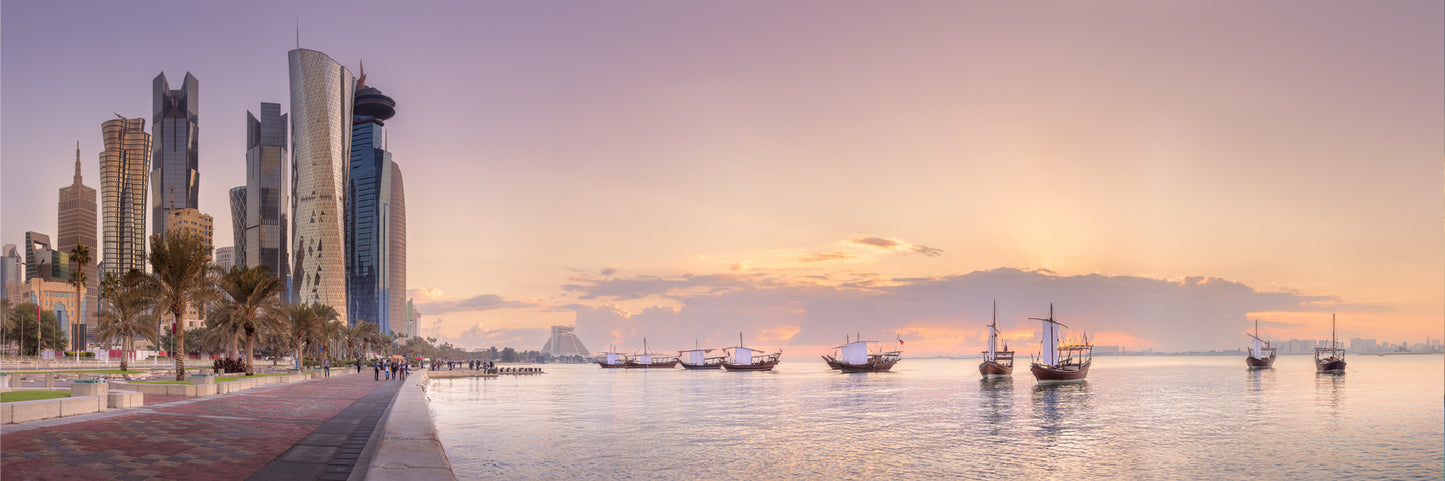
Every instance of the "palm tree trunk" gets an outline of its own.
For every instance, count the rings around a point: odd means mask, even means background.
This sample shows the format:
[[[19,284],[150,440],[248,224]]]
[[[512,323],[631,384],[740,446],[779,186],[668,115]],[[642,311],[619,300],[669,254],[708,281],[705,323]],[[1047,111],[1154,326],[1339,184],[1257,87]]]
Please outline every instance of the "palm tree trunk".
[[[126,347],[128,343],[129,339],[123,337],[122,344],[122,349],[123,349],[121,362],[120,363],[122,372],[128,371],[128,363],[129,351]]]
[[[245,347],[245,353],[246,355],[244,363],[246,376],[250,376],[254,375],[254,369],[253,364],[255,335],[254,332],[248,332]]]
[[[172,308],[175,323],[173,328],[175,333],[176,367],[176,381],[185,381],[185,330],[182,326],[181,309],[176,309]]]

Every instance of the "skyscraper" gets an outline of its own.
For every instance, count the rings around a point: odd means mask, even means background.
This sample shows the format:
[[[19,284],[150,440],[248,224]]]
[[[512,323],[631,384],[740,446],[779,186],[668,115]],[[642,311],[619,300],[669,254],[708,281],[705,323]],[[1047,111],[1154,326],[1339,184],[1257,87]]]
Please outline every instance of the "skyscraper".
[[[229,269],[236,266],[235,259],[235,248],[232,246],[228,246],[224,247],[219,247],[215,249],[215,264],[224,271],[229,271]]]
[[[391,197],[389,239],[388,246],[388,277],[389,289],[390,319],[405,319],[407,286],[406,281],[406,210],[402,172],[398,164],[394,160],[391,164]],[[400,326],[404,333],[407,326]]]
[[[385,150],[384,121],[395,115],[395,102],[375,88],[365,85],[366,76],[363,72],[357,86],[353,119],[349,177],[346,195],[346,254],[348,325],[363,321],[377,323],[382,333],[392,333],[390,291],[392,285],[389,278],[391,273],[390,257],[392,194],[392,175],[391,154]]]
[[[102,218],[102,247],[105,272],[121,276],[133,268],[145,271],[147,191],[151,149],[151,136],[144,132],[144,118],[129,119],[122,117],[104,122],[102,126],[105,149],[100,155]]]
[[[23,260],[15,244],[6,244],[0,250],[0,298],[9,298],[15,301],[12,295],[22,287],[21,265]]]
[[[238,255],[247,267],[266,266],[272,275],[283,281],[289,276],[288,245],[286,224],[288,217],[284,212],[286,204],[286,175],[285,170],[288,115],[280,113],[280,103],[261,103],[259,121],[251,112],[247,111],[247,185],[245,200],[245,242],[238,241],[238,250],[243,247],[246,253]]]
[[[293,302],[305,304],[327,304],[334,308],[341,319],[347,319],[344,222],[346,176],[350,152],[354,78],[350,71],[321,52],[297,48],[288,53],[289,61],[292,138],[292,192],[291,197]]]
[[[170,90],[164,73],[159,74],[153,81],[153,115],[152,124],[154,169],[151,173],[153,233],[165,236],[167,220],[171,210],[185,208],[198,209],[198,186],[199,182],[198,163],[198,81],[188,71],[179,90]]]
[[[57,245],[60,252],[69,253],[78,245],[83,245],[89,250],[91,258],[82,268],[86,278],[86,289],[87,295],[83,302],[84,306],[97,306],[96,300],[100,279],[96,262],[100,255],[97,239],[97,205],[96,190],[82,184],[80,149],[77,141],[75,171],[72,185],[59,188]],[[82,312],[77,321],[86,324],[94,324],[86,321],[91,317]]]
[[[233,265],[241,267],[248,267],[245,256],[246,225],[247,185],[232,187],[229,191],[229,204],[231,215],[233,234],[233,252],[232,257]]]
[[[213,217],[196,209],[178,209],[172,211],[167,220],[167,236],[173,231],[178,231],[194,235],[201,239],[208,254],[213,254]]]

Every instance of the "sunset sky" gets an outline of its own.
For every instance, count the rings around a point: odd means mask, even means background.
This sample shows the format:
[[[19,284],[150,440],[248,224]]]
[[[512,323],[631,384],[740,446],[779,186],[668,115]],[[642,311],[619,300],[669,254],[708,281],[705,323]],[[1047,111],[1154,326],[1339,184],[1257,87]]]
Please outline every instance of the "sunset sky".
[[[95,2],[87,4],[7,1],[0,5],[0,243],[22,244],[25,230],[55,234],[57,189],[70,183],[78,139],[86,184],[97,187],[101,123],[117,114],[151,120],[151,79],[163,71],[175,86],[188,70],[199,79],[201,210],[213,216],[218,247],[232,243],[226,190],[244,183],[244,116],[265,101],[289,106],[286,52],[299,45],[327,53],[397,101],[397,116],[388,122],[389,148],[404,172],[408,212],[408,283],[424,318],[423,332],[465,347],[541,348],[551,324],[572,325],[591,350],[638,350],[645,335],[654,350],[735,343],[740,330],[749,344],[810,355],[854,332],[876,340],[905,339],[909,355],[967,355],[981,351],[993,300],[1007,338],[1021,352],[1037,351],[1037,321],[1053,303],[1059,320],[1105,344],[1164,350],[1239,349],[1254,318],[1271,339],[1328,337],[1330,313],[1338,313],[1340,336],[1416,343],[1445,336],[1445,88],[1445,9],[1440,1],[948,2],[783,1],[779,2]]]

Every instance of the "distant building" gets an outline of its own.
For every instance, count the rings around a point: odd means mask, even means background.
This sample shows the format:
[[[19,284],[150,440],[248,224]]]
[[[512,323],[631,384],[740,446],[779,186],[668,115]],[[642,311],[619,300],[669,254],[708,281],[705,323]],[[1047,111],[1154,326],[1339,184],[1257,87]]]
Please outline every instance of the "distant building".
[[[244,254],[238,254],[248,267],[266,266],[272,276],[285,281],[290,275],[290,263],[288,253],[287,179],[291,173],[286,170],[288,115],[280,113],[281,106],[277,103],[260,103],[260,119],[247,111],[246,192],[244,199],[244,241],[236,245],[244,247]]]
[[[105,149],[100,155],[102,234],[102,256],[104,272],[121,276],[132,269],[146,270],[146,218],[149,168],[151,151],[151,136],[144,131],[144,118],[129,119],[122,117],[104,122],[102,126]]]
[[[216,248],[215,253],[215,262],[217,266],[224,270],[229,271],[231,268],[236,266],[235,259],[235,250],[234,246]]]
[[[588,356],[589,352],[583,345],[574,333],[574,326],[552,326],[550,338],[540,351],[556,356],[573,355]]]
[[[198,160],[198,80],[187,71],[180,89],[170,90],[164,72],[153,79],[152,158],[155,163],[151,172],[153,233],[165,236],[171,211],[175,209],[198,209],[198,187],[199,183]]]
[[[393,171],[390,152],[386,152],[384,122],[395,115],[395,101],[376,88],[365,85],[366,77],[364,72],[358,80],[353,115],[345,217],[346,235],[346,280],[349,324],[364,321],[377,323],[383,333],[389,333],[402,327],[392,325],[391,241],[392,215]],[[397,292],[398,301],[405,293]]]
[[[408,303],[405,299],[407,291],[407,275],[406,209],[402,171],[395,161],[390,163],[391,171],[391,197],[389,239],[387,246],[388,255],[389,311],[392,319],[403,318]]]
[[[69,254],[53,248],[48,235],[30,231],[25,233],[26,242],[25,263],[26,281],[37,278],[46,281],[69,282]]]
[[[57,246],[59,251],[69,254],[78,246],[83,245],[89,250],[90,260],[80,269],[85,274],[87,297],[84,304],[96,307],[98,287],[101,280],[97,264],[100,254],[97,238],[98,219],[96,190],[82,184],[81,165],[79,143],[77,142],[74,177],[72,185],[59,188]],[[87,325],[95,323],[87,321],[91,317],[88,312],[81,312],[79,323]]]
[[[246,225],[247,191],[248,187],[243,185],[231,188],[228,192],[232,224],[234,264],[241,267],[248,267],[245,256],[246,246]]]
[[[84,331],[84,325],[74,323],[75,319],[74,315],[77,311],[75,287],[67,282],[45,280],[38,278],[28,279],[20,291],[20,302],[34,302],[42,309],[53,311],[63,336],[71,343],[70,349],[82,349],[86,347],[86,339],[83,334],[77,335],[77,330]],[[93,308],[83,303],[87,290],[82,286],[80,293],[81,304],[77,307],[82,311]]]
[[[22,272],[21,267],[23,260],[15,244],[6,244],[0,250],[0,298],[11,298],[12,302],[16,301],[17,292],[22,288]]]
[[[297,49],[288,52],[290,77],[292,141],[291,233],[293,302],[304,304],[325,304],[333,307],[341,319],[350,319],[347,302],[344,222],[346,177],[350,157],[352,113],[355,83],[351,72],[320,51]]]
[[[212,253],[213,245],[213,219],[210,215],[201,213],[198,209],[176,209],[172,211],[166,223],[168,232],[183,232],[192,234],[200,238],[207,253]]]

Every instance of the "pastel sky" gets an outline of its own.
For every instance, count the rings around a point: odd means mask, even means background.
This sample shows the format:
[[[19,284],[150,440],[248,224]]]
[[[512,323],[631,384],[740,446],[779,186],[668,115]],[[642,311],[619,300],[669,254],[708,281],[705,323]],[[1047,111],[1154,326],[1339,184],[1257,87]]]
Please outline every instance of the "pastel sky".
[[[1442,166],[1445,125],[1445,9],[1439,1],[957,2],[770,1],[718,2],[5,2],[0,5],[0,242],[20,244],[26,230],[56,231],[56,190],[70,181],[78,139],[86,183],[96,186],[101,121],[120,115],[151,118],[151,78],[164,71],[175,86],[188,70],[200,80],[201,210],[216,217],[218,246],[232,238],[225,190],[244,182],[244,118],[266,101],[289,107],[286,52],[299,44],[328,54],[397,100],[397,116],[388,123],[390,149],[406,174],[409,278],[427,333],[466,347],[541,348],[549,324],[575,325],[589,349],[638,349],[645,335],[654,349],[733,344],[740,330],[751,344],[811,355],[855,332],[876,340],[904,339],[911,355],[961,355],[979,352],[994,299],[1007,337],[1023,351],[1037,350],[1037,318],[1054,305],[1060,320],[1106,344],[1173,350],[1241,348],[1251,318],[1273,339],[1328,337],[1329,313],[1338,313],[1341,336],[1416,342],[1445,335],[1445,250]]]

